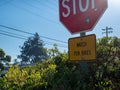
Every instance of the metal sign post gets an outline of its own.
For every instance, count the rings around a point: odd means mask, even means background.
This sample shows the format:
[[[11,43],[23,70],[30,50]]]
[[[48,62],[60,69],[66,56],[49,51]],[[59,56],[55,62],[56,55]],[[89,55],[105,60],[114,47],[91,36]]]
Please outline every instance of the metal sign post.
[[[87,74],[88,72],[87,62],[83,60],[81,62],[81,67],[82,73]],[[86,32],[82,32],[81,34],[80,32],[80,37],[86,36]]]

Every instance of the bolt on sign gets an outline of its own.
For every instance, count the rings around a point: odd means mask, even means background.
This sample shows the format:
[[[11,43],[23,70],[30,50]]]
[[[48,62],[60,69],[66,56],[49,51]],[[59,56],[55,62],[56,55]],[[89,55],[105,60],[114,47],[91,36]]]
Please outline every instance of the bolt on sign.
[[[71,38],[68,40],[69,56],[69,59],[72,61],[80,61],[78,60],[83,61],[85,60],[86,61],[95,60],[96,58],[96,36],[94,34],[90,35],[81,37]]]

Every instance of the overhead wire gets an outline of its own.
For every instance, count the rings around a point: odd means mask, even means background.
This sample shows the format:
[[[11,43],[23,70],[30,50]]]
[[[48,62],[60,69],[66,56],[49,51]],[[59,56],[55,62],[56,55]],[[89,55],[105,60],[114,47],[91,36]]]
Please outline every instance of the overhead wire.
[[[16,31],[27,34],[31,35],[35,35],[32,33],[28,32],[18,29],[11,27],[3,25],[0,24],[0,27],[2,27],[12,30]],[[54,41],[67,44],[67,42],[55,39],[44,36],[40,35],[40,37]]]
[[[26,12],[36,16],[41,18],[42,19],[47,21],[51,23],[51,22],[58,25],[59,23],[55,21],[41,15],[32,11],[30,11],[30,10],[23,7],[18,6],[12,3],[9,4],[11,5]]]
[[[19,39],[27,40],[26,39],[26,38],[21,37],[17,36],[4,33],[0,32],[1,35],[12,37]]]
[[[48,44],[46,45],[53,45],[53,42],[49,42],[45,40],[43,41],[46,43]],[[57,42],[57,46],[58,45],[61,47],[67,48],[67,46],[62,44],[58,44]],[[56,44],[55,42],[54,44]]]
[[[18,29],[4,25],[1,25],[0,23],[0,27],[2,27],[12,30],[16,31],[27,34],[34,35],[33,33],[28,32]]]
[[[37,7],[37,6],[32,4],[25,0],[22,1],[22,2],[29,6],[42,11],[43,9],[39,7]],[[52,11],[51,13],[53,13]]]
[[[45,6],[47,6],[49,9],[57,11],[56,10],[56,9],[50,6],[43,4],[42,5],[40,1],[42,0],[33,0],[36,2],[40,3],[40,5]]]
[[[2,35],[11,37],[24,40],[27,40],[28,37],[24,36],[19,34],[13,33],[6,31],[0,29],[0,34]],[[44,40],[45,44],[50,45],[52,45],[56,43],[45,41]],[[60,44],[57,43],[58,47],[68,48],[67,47],[67,46]],[[17,29],[11,28],[8,29],[12,29],[16,30]],[[17,31],[19,31],[18,29]],[[0,26],[1,26],[1,25],[0,24]],[[25,31],[25,33],[26,33],[26,32]],[[29,34],[29,33],[28,32],[28,34]],[[32,35],[33,35],[33,34],[32,33]]]
[[[25,8],[17,6],[17,5],[11,3],[11,5],[22,10],[27,12],[36,16],[40,17],[42,17],[40,18],[53,23],[59,25],[59,23],[47,18],[42,16],[42,15],[35,13]],[[61,42],[64,43],[68,43],[63,41],[50,38],[49,37],[41,36],[41,37],[55,41]]]
[[[119,35],[116,31],[115,28],[113,33],[117,35],[115,36],[119,36]]]
[[[26,38],[24,38],[20,36],[16,36],[16,34],[14,35],[8,33],[4,33],[0,32],[1,35],[7,36],[19,39],[26,40],[28,39]],[[54,44],[46,41],[44,41],[44,44],[51,45],[52,45]],[[67,46],[57,44],[58,48],[59,47],[67,48]],[[0,31],[1,31],[1,30],[0,29]]]
[[[53,5],[57,7],[58,7],[58,2],[54,3],[55,1],[56,0],[51,0]],[[53,3],[53,1],[54,1],[54,2]]]
[[[11,34],[16,36],[25,37],[23,38],[28,38],[28,37],[18,34],[6,31],[0,29],[0,32],[5,32],[3,33]]]
[[[26,8],[20,7],[19,6],[12,4],[14,6],[27,12],[29,12],[29,13],[33,14],[53,23],[52,23],[59,24],[56,22],[52,20],[42,16],[42,15],[37,14],[29,10],[27,10]],[[14,38],[23,39],[25,40],[26,38],[22,38],[26,36],[19,35],[17,34],[15,35],[14,33],[8,32],[7,31],[3,31],[1,30],[2,32],[0,32],[1,35],[6,35],[6,36],[14,37]],[[14,31],[17,31],[22,33],[25,33],[30,35],[34,35],[33,33],[27,32],[22,30],[11,27],[9,27],[10,26],[0,25],[1,27],[7,28],[7,29],[14,30]],[[45,36],[39,36],[43,38],[62,43],[67,44],[67,42],[51,38]],[[14,35],[10,35],[10,34],[14,34]],[[62,47],[64,47],[63,45]],[[4,32],[4,33],[1,33]],[[50,42],[49,45],[50,45]],[[10,0],[9,0],[10,1]],[[47,6],[48,7],[48,6]],[[17,35],[17,36],[16,35]],[[48,44],[48,43],[47,43]],[[52,45],[53,45],[53,44]]]

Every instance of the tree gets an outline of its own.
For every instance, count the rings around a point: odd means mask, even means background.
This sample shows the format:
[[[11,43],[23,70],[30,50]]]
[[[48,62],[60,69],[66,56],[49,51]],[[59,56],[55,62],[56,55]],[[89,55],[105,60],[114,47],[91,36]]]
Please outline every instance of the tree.
[[[102,38],[97,40],[97,58],[95,62],[91,63],[89,63],[89,76],[91,77],[90,81],[91,79],[91,84],[94,88],[96,90],[96,89],[103,90],[119,90],[120,88],[120,76],[119,78],[120,72],[120,60],[119,56],[120,48],[120,39],[116,37],[104,37]]]
[[[48,57],[47,56],[46,49],[42,46],[44,46],[44,43],[40,38],[38,34],[39,33],[35,33],[35,35],[31,37],[28,38],[28,40],[24,42],[23,46],[21,48],[21,52],[20,50],[21,53],[22,54],[17,57],[19,58],[23,61],[20,62],[27,64],[27,63],[31,63],[32,64],[33,63],[40,62],[44,59]]]
[[[102,38],[97,40],[97,57],[95,61],[90,62],[86,62],[87,64],[87,73],[83,70],[81,61],[73,61],[71,62],[68,58],[68,54],[59,52],[59,53],[51,54],[52,57],[49,58],[41,63],[37,63],[36,66],[29,66],[19,69],[21,68],[14,67],[10,68],[3,78],[0,78],[0,88],[3,90],[11,89],[11,90],[15,89],[22,90],[22,89],[27,90],[120,90],[120,57],[119,59],[120,51],[120,39],[116,37],[110,37],[108,38],[104,37]]]
[[[58,49],[57,44],[53,44],[53,48],[49,49],[48,50],[47,52],[49,57],[51,58],[56,56],[60,53]]]
[[[0,48],[0,69],[4,69],[4,65],[9,63],[11,60],[11,56],[5,54],[5,51],[4,53],[3,49]]]

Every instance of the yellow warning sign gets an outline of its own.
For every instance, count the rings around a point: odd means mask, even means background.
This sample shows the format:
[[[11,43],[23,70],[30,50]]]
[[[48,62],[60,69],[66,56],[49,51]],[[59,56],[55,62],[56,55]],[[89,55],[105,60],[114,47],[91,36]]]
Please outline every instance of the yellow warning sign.
[[[90,61],[88,60],[95,60],[96,58],[96,37],[93,33],[92,35],[84,36],[82,37],[70,38],[68,42],[69,52],[69,59],[73,61],[77,61],[76,60],[78,61],[79,60],[83,61],[82,60]]]

